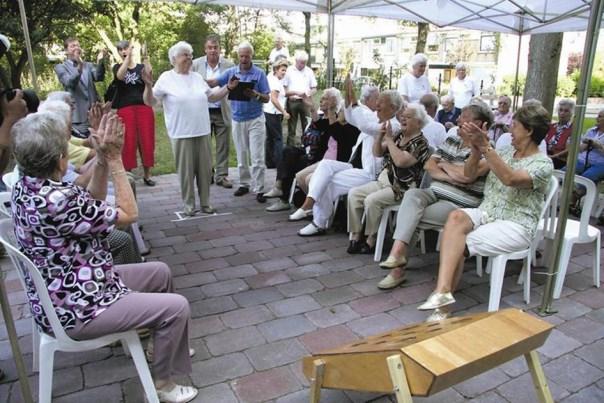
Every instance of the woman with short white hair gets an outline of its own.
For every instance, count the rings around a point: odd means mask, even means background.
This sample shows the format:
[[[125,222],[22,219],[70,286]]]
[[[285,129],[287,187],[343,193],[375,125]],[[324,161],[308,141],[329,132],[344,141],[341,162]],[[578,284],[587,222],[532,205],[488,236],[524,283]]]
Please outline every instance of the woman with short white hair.
[[[152,105],[155,99],[162,103],[167,131],[171,141],[181,188],[181,195],[184,205],[184,215],[195,216],[195,185],[200,201],[201,213],[212,214],[214,210],[209,203],[212,162],[210,147],[210,137],[211,129],[208,102],[216,102],[228,93],[228,85],[212,90],[200,74],[191,70],[193,49],[189,43],[180,40],[168,50],[169,59],[174,68],[161,74],[151,91],[145,89],[144,97],[146,105]],[[143,71],[143,79],[147,87],[150,87],[151,79],[149,72]]]
[[[422,53],[416,53],[410,61],[411,70],[404,75],[399,81],[398,87],[398,91],[406,102],[419,102],[420,98],[431,91],[431,87],[427,77],[425,75],[428,63],[427,57]]]
[[[455,107],[462,108],[469,104],[472,98],[479,95],[479,91],[474,80],[467,76],[467,68],[466,64],[461,62],[456,65],[456,77],[451,80],[448,94],[455,99]]]

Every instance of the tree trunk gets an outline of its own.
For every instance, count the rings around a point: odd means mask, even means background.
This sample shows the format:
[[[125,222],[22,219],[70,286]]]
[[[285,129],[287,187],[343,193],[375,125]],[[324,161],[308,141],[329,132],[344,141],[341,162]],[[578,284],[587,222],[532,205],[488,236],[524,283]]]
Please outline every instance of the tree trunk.
[[[523,101],[530,99],[536,99],[542,102],[543,106],[552,114],[557,84],[558,73],[563,36],[563,33],[548,33],[546,34],[537,34],[531,35],[529,50],[528,67],[525,87],[524,90]]]
[[[311,51],[310,37],[311,23],[310,25],[311,17],[311,13],[309,12],[303,12],[305,19],[305,32],[304,36],[305,40],[305,45],[304,43],[305,50],[309,56],[310,59],[310,55]]]
[[[417,22],[418,32],[416,47],[416,53],[425,53],[425,49],[427,41],[427,38],[429,30],[429,24],[420,22],[418,24]]]

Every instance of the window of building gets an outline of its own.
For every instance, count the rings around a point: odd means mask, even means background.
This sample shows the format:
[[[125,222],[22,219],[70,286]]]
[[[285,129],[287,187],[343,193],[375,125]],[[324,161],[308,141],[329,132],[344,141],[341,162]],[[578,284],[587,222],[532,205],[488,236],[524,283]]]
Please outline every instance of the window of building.
[[[495,51],[496,45],[496,36],[494,35],[481,35],[480,42],[480,51],[483,52],[491,52]]]

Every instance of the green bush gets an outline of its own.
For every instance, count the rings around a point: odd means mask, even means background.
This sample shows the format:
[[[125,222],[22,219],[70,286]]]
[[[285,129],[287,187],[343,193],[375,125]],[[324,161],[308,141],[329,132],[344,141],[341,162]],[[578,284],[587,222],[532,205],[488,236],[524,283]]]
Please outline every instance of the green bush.
[[[516,94],[521,96],[523,93],[526,81],[526,75],[518,75],[518,83],[517,87],[514,87],[514,83],[515,75],[509,75],[504,77],[503,78],[502,83],[497,87],[498,94],[512,96]]]
[[[566,76],[558,80],[556,92],[556,96],[567,98],[572,96],[576,90],[576,85],[570,76]]]

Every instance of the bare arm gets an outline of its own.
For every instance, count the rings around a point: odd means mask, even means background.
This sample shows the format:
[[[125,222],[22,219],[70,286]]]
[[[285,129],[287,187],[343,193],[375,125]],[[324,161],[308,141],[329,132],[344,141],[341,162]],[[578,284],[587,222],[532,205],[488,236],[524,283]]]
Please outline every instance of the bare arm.
[[[0,174],[4,172],[6,169],[10,160],[11,150],[11,130],[15,123],[27,114],[26,104],[22,97],[23,95],[21,90],[16,90],[16,95],[10,102],[6,102],[6,98],[3,96],[0,100],[0,111],[2,111],[3,119],[2,123],[0,126]]]
[[[392,137],[386,134],[384,143],[385,143],[387,147],[393,162],[397,167],[402,168],[406,168],[412,166],[418,162],[416,158],[412,154],[407,151],[404,151],[397,147]]]
[[[424,169],[431,177],[433,179],[450,183],[453,179],[440,167],[436,158],[432,157],[425,162]]]
[[[457,165],[447,162],[442,161],[438,165],[454,182],[464,184],[469,184],[474,182],[464,174],[464,166],[460,165]]]
[[[145,64],[143,69],[141,73],[142,79],[145,85],[143,93],[143,102],[148,106],[154,106],[156,100],[153,95],[153,89],[152,91],[153,82],[152,71],[149,64]]]
[[[119,67],[116,73],[116,78],[121,81],[124,81],[125,76],[132,59],[132,46],[129,46],[127,50],[127,54],[122,63]]]
[[[208,101],[212,102],[216,102],[222,99],[223,98],[227,95],[229,91],[228,89],[228,85],[218,88],[214,88],[208,95]]]

